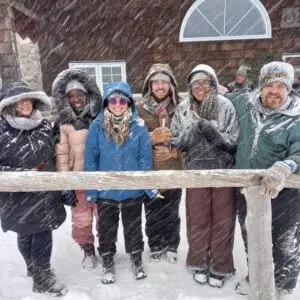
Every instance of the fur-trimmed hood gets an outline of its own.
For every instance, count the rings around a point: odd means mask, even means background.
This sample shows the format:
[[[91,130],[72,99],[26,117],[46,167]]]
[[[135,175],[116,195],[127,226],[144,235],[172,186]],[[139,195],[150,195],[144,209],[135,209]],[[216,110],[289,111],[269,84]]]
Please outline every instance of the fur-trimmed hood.
[[[153,75],[159,73],[163,73],[169,76],[170,78],[170,87],[172,95],[171,94],[172,100],[175,106],[179,103],[178,86],[177,82],[171,69],[169,65],[170,64],[164,64],[158,63],[152,65],[146,77],[142,90],[142,96],[146,102],[151,95],[151,87],[150,80]]]
[[[15,104],[24,99],[34,99],[34,105],[36,109],[42,112],[50,111],[52,107],[51,99],[47,96],[45,92],[41,91],[35,91],[29,87],[26,83],[20,81],[16,82],[6,83],[2,88],[0,92],[0,115],[2,114],[5,107]]]
[[[67,84],[72,80],[77,80],[83,85],[87,92],[86,95],[87,102],[84,111],[89,105],[89,111],[88,115],[93,118],[96,118],[100,111],[102,102],[102,97],[99,89],[96,83],[93,78],[89,76],[86,72],[78,69],[67,69],[58,74],[52,85],[52,96],[54,99],[57,109],[58,113],[58,117],[57,122],[60,124],[66,124],[74,122],[74,114],[73,110],[69,104],[67,96],[65,92]]]

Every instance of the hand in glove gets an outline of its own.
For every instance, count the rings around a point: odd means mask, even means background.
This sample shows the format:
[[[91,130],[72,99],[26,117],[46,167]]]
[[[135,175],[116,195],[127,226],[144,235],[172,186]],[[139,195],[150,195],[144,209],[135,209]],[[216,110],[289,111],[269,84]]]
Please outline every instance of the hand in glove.
[[[165,127],[157,127],[151,134],[151,139],[152,145],[155,145],[165,143],[169,143],[172,137],[172,133],[169,128]]]
[[[212,122],[202,118],[198,121],[198,127],[202,132],[207,140],[219,147],[222,148],[227,151],[231,151],[235,150],[236,145],[231,142],[228,138],[219,131],[217,127],[212,124]]]
[[[261,179],[260,194],[262,195],[272,199],[277,197],[279,192],[284,188],[285,182],[286,180],[292,172],[291,168],[283,162],[277,161],[277,162],[273,164],[273,166],[269,168],[264,172],[262,180]]]
[[[63,204],[68,206],[75,207],[77,202],[76,195],[74,191],[72,190],[65,190],[67,191],[63,191],[61,192],[62,198],[62,202]]]
[[[167,160],[171,158],[177,158],[177,150],[175,149],[171,149],[165,146],[155,146],[154,150],[153,151],[153,158],[154,162],[159,162]]]

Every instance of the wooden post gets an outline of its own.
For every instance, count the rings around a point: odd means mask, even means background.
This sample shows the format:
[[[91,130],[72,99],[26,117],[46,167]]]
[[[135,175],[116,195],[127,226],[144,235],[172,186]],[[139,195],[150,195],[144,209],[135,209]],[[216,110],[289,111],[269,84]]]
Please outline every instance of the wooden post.
[[[250,288],[250,298],[253,300],[272,300],[276,299],[275,291],[274,268],[272,252],[272,219],[271,200],[260,195],[259,191],[259,187],[255,186],[244,189],[244,194],[247,201],[247,213],[246,222],[248,242],[248,259]]]

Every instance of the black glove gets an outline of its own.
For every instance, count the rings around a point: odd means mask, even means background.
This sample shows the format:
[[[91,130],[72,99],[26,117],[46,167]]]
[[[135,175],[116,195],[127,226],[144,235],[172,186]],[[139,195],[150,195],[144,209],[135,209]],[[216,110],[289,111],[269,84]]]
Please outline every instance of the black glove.
[[[230,152],[235,151],[236,145],[230,142],[230,140],[222,135],[222,133],[209,121],[205,119],[201,118],[198,122],[197,125],[199,129],[204,135],[207,140],[218,147],[223,149],[226,151]]]
[[[77,203],[76,195],[74,191],[72,190],[65,190],[67,191],[63,191],[61,192],[62,198],[62,202],[63,204],[68,206],[75,207]]]

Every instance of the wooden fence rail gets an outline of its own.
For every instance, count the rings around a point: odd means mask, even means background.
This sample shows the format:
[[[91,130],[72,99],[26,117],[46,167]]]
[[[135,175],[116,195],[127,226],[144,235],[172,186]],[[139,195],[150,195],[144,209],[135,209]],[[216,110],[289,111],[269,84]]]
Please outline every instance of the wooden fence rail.
[[[246,225],[248,229],[248,253],[250,285],[250,298],[256,300],[272,300],[276,299],[272,250],[271,221],[272,217],[271,212],[271,199],[264,198],[259,193],[258,186],[263,170],[190,170],[185,171],[113,172],[38,172],[34,171],[18,172],[0,172],[0,192],[52,191],[57,190],[81,189],[85,190],[94,189],[156,189],[179,188],[225,187],[245,187],[244,193],[247,201],[248,214],[246,220]],[[300,175],[291,175],[286,182],[285,187],[292,188],[300,188]]]

